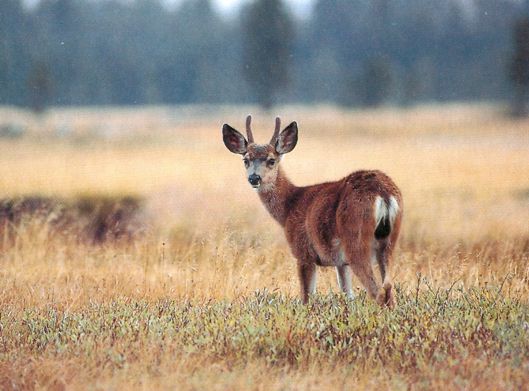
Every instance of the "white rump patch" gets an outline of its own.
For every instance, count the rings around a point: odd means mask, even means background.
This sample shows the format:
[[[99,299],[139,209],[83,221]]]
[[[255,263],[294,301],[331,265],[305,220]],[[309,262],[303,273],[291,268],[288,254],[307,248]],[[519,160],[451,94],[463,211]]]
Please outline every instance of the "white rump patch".
[[[395,197],[394,196],[390,196],[389,201],[389,205],[390,203],[388,210],[389,214],[390,224],[393,225],[395,221],[397,215],[399,211],[399,206],[397,201]]]
[[[375,220],[377,227],[384,217],[389,217],[391,227],[393,225],[399,210],[399,206],[397,201],[394,196],[389,196],[389,205],[387,205],[385,201],[381,196],[377,196],[375,200],[374,210],[375,212]]]
[[[375,212],[375,227],[377,227],[385,216],[386,216],[388,212],[387,210],[387,206],[384,200],[381,196],[377,196],[375,200],[374,210]]]

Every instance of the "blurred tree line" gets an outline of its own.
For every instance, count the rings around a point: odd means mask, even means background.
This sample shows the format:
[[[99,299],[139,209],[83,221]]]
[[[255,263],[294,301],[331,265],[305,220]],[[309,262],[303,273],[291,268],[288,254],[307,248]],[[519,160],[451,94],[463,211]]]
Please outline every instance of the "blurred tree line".
[[[25,8],[20,0],[0,0],[0,104],[28,105],[40,111],[47,105],[195,103],[225,103],[258,102],[267,108],[275,102],[329,102],[353,106],[371,106],[383,103],[404,104],[427,101],[508,99],[511,95],[511,82],[526,86],[525,54],[514,55],[513,28],[524,14],[529,14],[529,0],[316,0],[311,16],[302,20],[294,18],[281,0],[255,0],[246,4],[235,17],[223,17],[217,14],[210,0],[184,0],[176,7],[167,7],[159,0],[41,0],[35,7]]]

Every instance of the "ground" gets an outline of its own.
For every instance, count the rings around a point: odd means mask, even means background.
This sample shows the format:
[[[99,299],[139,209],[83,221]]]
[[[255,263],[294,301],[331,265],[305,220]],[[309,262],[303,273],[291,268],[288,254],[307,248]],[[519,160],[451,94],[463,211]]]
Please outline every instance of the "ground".
[[[142,108],[56,109],[38,117],[10,108],[0,108],[1,120],[23,130],[24,136],[0,139],[0,199],[35,196],[64,201],[67,208],[82,199],[134,198],[141,205],[132,234],[96,243],[66,224],[55,224],[56,215],[31,215],[3,226],[0,257],[0,387],[4,389],[324,389],[524,389],[529,379],[529,120],[509,120],[496,105],[451,105],[346,112],[332,107],[287,107],[278,111],[284,122],[299,121],[299,143],[281,164],[294,184],[302,185],[337,179],[357,169],[378,168],[389,174],[402,189],[404,201],[403,231],[391,269],[397,288],[397,308],[391,311],[377,307],[359,290],[354,303],[339,295],[333,269],[319,269],[318,294],[307,307],[299,303],[295,265],[280,228],[267,214],[245,178],[242,160],[224,149],[220,130],[224,121],[243,131],[245,114],[253,110],[255,139],[268,141],[274,128],[273,116],[249,108],[151,107]]]

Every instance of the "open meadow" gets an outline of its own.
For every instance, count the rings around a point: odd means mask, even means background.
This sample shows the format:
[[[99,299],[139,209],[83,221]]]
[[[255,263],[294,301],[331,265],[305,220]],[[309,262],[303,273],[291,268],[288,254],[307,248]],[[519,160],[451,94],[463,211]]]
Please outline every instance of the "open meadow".
[[[450,105],[345,112],[332,107],[287,107],[268,114],[251,107],[176,107],[54,109],[39,117],[13,108],[0,108],[0,127],[12,137],[0,137],[0,389],[177,389],[181,390],[400,389],[467,389],[472,390],[527,389],[529,382],[529,120],[510,120],[494,105]],[[299,303],[296,267],[281,229],[267,213],[245,178],[242,160],[225,149],[220,131],[224,121],[243,131],[245,115],[251,111],[254,117],[254,136],[261,143],[271,138],[276,113],[287,123],[295,119],[299,125],[299,144],[281,163],[296,186],[338,179],[357,169],[376,168],[387,172],[401,188],[404,200],[404,221],[392,268],[393,279],[397,286],[396,309],[382,309],[366,298],[356,279],[357,299],[350,303],[339,293],[334,268],[318,269],[318,294],[307,307]]]

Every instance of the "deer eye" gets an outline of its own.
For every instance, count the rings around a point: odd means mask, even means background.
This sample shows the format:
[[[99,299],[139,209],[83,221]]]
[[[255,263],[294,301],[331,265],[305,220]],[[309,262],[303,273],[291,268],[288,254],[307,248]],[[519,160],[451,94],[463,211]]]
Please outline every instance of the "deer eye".
[[[243,160],[245,167],[249,167],[249,159],[245,158]]]
[[[276,161],[275,159],[270,159],[267,161],[267,165],[271,167],[275,165]]]

